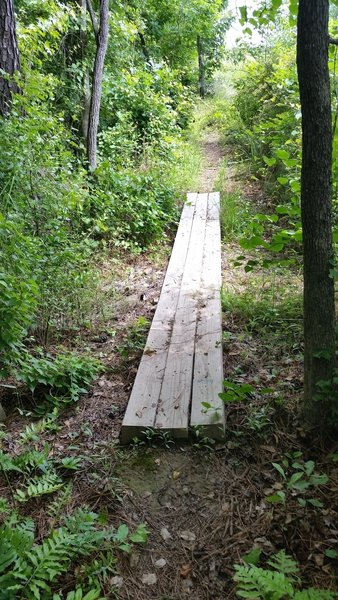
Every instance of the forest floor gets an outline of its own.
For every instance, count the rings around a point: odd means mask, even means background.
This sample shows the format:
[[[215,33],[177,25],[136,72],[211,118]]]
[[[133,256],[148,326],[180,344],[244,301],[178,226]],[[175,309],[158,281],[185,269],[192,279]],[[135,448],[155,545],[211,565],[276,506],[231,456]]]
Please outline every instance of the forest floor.
[[[148,543],[135,546],[131,554],[120,556],[117,573],[104,592],[109,599],[112,584],[120,600],[177,600],[190,597],[196,600],[222,600],[236,598],[232,566],[255,547],[262,549],[262,564],[275,552],[283,548],[299,561],[303,585],[334,588],[338,563],[324,554],[328,550],[338,550],[337,539],[338,508],[337,504],[338,476],[337,464],[329,456],[334,448],[314,448],[297,417],[296,408],[301,389],[301,349],[297,343],[300,325],[280,314],[277,301],[269,308],[264,296],[265,290],[269,302],[283,288],[299,289],[298,276],[276,275],[273,289],[269,278],[260,272],[248,289],[250,275],[241,268],[234,269],[233,261],[242,251],[234,240],[224,245],[223,264],[225,295],[224,318],[224,369],[226,377],[253,386],[247,401],[230,403],[226,408],[226,440],[217,445],[201,435],[189,444],[174,444],[169,438],[148,432],[145,440],[137,440],[129,447],[120,447],[118,440],[122,421],[148,329],[159,297],[171,246],[169,238],[162,248],[129,259],[127,266],[114,263],[104,265],[102,290],[105,298],[105,317],[97,320],[97,326],[83,334],[77,346],[91,352],[102,360],[107,369],[93,387],[92,393],[62,415],[58,432],[46,431],[41,435],[40,444],[48,443],[53,457],[74,456],[81,458],[81,467],[74,473],[72,495],[64,509],[69,515],[75,506],[86,504],[92,511],[106,511],[113,523],[125,523],[132,529],[145,522],[149,533]],[[240,188],[247,202],[261,204],[265,200],[260,188],[241,171],[229,165],[231,158],[223,149],[217,135],[211,130],[203,141],[204,165],[199,192],[214,190],[223,164],[224,197]],[[302,466],[316,456],[314,472],[330,476],[327,483],[318,487],[304,474],[305,488],[300,492],[290,483],[295,461]],[[39,537],[44,536],[51,524],[43,503],[30,507],[39,525]],[[7,422],[13,448],[25,421],[16,416]],[[285,503],[270,503],[266,497],[275,497],[278,492],[285,493]],[[268,386],[278,391],[266,396],[258,390]],[[234,311],[228,308],[233,301]]]

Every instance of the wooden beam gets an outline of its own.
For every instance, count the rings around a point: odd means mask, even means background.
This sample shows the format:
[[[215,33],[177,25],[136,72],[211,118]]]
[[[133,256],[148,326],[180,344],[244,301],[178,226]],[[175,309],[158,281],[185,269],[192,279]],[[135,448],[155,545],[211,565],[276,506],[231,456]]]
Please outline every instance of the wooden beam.
[[[220,211],[220,200],[218,192],[208,196],[208,209],[201,281],[201,294],[197,322],[194,372],[190,423],[191,427],[202,426],[205,434],[210,437],[215,439],[224,437],[224,406],[218,395],[223,389],[222,321],[221,300],[220,294],[221,286],[221,239],[219,215]],[[211,408],[206,411],[201,402],[207,402]]]
[[[170,430],[174,437],[181,438],[188,438],[189,415],[193,376],[194,354],[199,292],[200,288],[208,199],[208,194],[199,194],[192,226],[189,246],[173,328],[157,413],[155,421],[155,427],[162,430]]]
[[[133,437],[137,436],[146,428],[154,426],[157,407],[160,395],[165,367],[167,362],[168,350],[170,344],[175,316],[179,298],[184,268],[186,262],[196,202],[197,194],[188,194],[187,201],[183,209],[176,237],[160,297],[134,384],[122,426],[121,437],[121,443],[128,443]]]

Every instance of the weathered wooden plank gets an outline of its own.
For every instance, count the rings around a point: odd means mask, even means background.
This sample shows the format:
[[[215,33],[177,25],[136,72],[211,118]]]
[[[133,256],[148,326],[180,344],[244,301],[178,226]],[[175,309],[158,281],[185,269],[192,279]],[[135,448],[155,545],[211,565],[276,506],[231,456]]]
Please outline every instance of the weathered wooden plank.
[[[221,241],[219,217],[220,205],[219,193],[209,194],[208,201],[208,209],[201,281],[201,295],[197,320],[193,385],[192,396],[190,426],[203,426],[204,433],[212,438],[222,438],[224,434],[224,406],[218,395],[222,391],[223,383],[222,327],[220,290],[221,286]],[[205,412],[201,402],[207,402],[214,409]]]
[[[196,203],[197,194],[188,194],[187,201],[183,209],[174,245],[156,311],[136,377],[122,426],[121,437],[121,442],[126,443],[146,428],[154,426],[156,412],[162,384],[164,371],[167,360],[169,347],[172,334],[174,320],[179,298],[183,276],[184,268],[186,262]]]
[[[189,416],[192,386],[196,324],[199,292],[201,279],[203,253],[208,201],[208,194],[198,194],[188,251],[173,328],[168,355],[155,422],[155,427],[164,430],[170,430],[174,437],[181,438],[188,437]]]

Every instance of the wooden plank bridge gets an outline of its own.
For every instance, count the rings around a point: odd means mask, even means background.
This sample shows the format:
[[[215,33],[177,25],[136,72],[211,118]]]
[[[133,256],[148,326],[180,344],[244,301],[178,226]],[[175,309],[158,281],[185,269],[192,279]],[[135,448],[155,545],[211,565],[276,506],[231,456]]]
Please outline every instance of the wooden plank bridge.
[[[218,439],[224,437],[224,409],[218,395],[222,390],[223,374],[222,347],[221,302],[220,298],[221,280],[220,193],[193,194],[188,194],[182,213],[170,261],[167,270],[160,297],[134,384],[122,426],[121,441],[127,443],[148,428],[170,431],[174,438],[184,439],[188,437],[190,427],[202,426],[206,435]],[[210,404],[214,409],[206,412],[202,402]]]

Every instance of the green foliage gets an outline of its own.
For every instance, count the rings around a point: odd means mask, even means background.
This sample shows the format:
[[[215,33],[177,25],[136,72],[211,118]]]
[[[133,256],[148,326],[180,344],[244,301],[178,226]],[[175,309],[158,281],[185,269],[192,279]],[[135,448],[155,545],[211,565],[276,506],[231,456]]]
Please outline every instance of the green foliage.
[[[139,448],[148,445],[153,448],[160,447],[169,449],[174,443],[172,436],[170,431],[163,431],[149,427],[141,432],[141,436],[133,438],[132,443],[135,448]]]
[[[37,286],[32,277],[30,256],[35,253],[31,240],[23,234],[22,228],[6,219],[0,212],[0,318],[1,322],[0,339],[0,372],[5,369],[7,357],[16,353],[34,317],[37,299]]]
[[[31,498],[35,498],[40,497],[47,494],[52,494],[59,490],[63,485],[62,481],[57,474],[49,472],[40,476],[27,481],[23,489],[21,488],[17,488],[15,498],[20,502],[27,502]]]
[[[54,530],[40,543],[34,543],[34,525],[32,521],[21,521],[14,515],[0,529],[0,581],[1,585],[0,598],[4,600],[20,599],[25,600],[54,599],[63,597],[59,594],[53,595],[52,589],[60,576],[73,571],[76,563],[80,557],[82,561],[95,553],[97,557],[92,563],[85,566],[81,575],[82,584],[67,596],[68,600],[93,600],[100,597],[100,583],[102,575],[114,572],[115,561],[111,548],[119,548],[123,551],[129,551],[132,543],[144,543],[147,538],[146,528],[142,525],[131,535],[127,526],[122,525],[117,529],[102,526],[102,519],[95,513],[79,510],[65,520],[61,527]]]
[[[224,381],[223,386],[226,391],[219,394],[219,397],[225,402],[242,402],[248,399],[248,397],[254,389],[253,385],[247,384],[238,384],[234,382],[230,381]]]
[[[56,407],[62,404],[72,402],[77,402],[81,394],[87,393],[91,383],[102,369],[101,364],[96,360],[87,356],[83,356],[73,353],[68,353],[60,354],[54,358],[50,356],[45,356],[42,352],[37,356],[27,355],[24,359],[19,362],[19,366],[16,372],[16,378],[24,383],[32,393],[40,394],[43,398],[43,402],[38,408],[39,413],[45,412],[52,407]]]
[[[248,201],[247,203],[241,193],[239,191],[231,193],[221,193],[221,226],[222,236],[224,240],[229,241],[237,240],[241,236],[244,234],[244,230],[247,229],[247,225],[251,212]]]
[[[286,329],[294,342],[299,341],[301,329],[302,305],[299,290],[282,279],[278,290],[274,281],[269,281],[265,278],[258,277],[241,293],[236,293],[223,289],[221,298],[223,311],[227,313],[243,324],[249,332],[258,335],[270,334],[273,338],[281,333],[285,334]]]
[[[149,323],[145,317],[140,316],[135,322],[128,330],[126,338],[123,342],[118,349],[118,351],[123,360],[126,361],[132,356],[143,351],[145,344],[146,340],[146,336],[149,328]]]
[[[321,501],[316,498],[309,498],[302,495],[316,487],[324,485],[328,482],[328,478],[326,474],[319,474],[315,472],[315,462],[311,460],[307,461],[302,460],[302,453],[296,453],[288,455],[283,459],[282,464],[278,463],[271,463],[282,478],[283,484],[283,490],[279,489],[280,485],[278,483],[278,489],[272,494],[265,499],[272,504],[283,504],[287,501],[288,497],[296,497],[299,503],[303,508],[307,505],[317,508],[321,508],[323,506]]]
[[[272,557],[268,562],[269,569],[264,569],[253,564],[235,565],[236,572],[234,579],[237,584],[237,589],[236,593],[240,598],[244,598],[256,600],[281,600],[285,598],[300,600],[333,600],[338,597],[337,593],[326,590],[310,588],[299,590],[300,582],[298,575],[299,570],[296,562],[282,550]]]
[[[176,215],[174,191],[165,177],[164,181],[155,169],[150,173],[137,173],[126,170],[121,174],[112,170],[108,163],[103,163],[96,172],[100,185],[100,190],[96,192],[95,202],[88,211],[89,216],[84,218],[84,222],[97,236],[112,239],[112,243],[116,246],[143,249],[152,242],[160,238],[165,227],[171,223]]]

